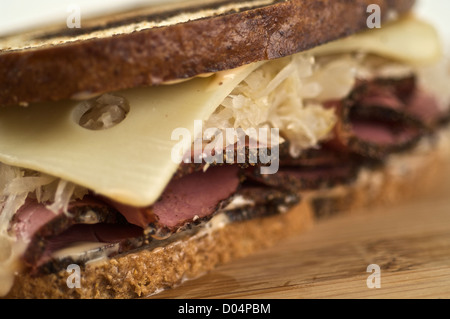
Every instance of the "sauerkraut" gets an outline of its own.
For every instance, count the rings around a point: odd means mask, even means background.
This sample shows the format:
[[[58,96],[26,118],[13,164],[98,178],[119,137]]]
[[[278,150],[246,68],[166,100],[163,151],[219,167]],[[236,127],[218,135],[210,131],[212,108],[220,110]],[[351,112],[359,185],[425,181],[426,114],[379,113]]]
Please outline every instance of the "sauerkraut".
[[[268,62],[253,72],[242,82],[231,93],[204,124],[204,128],[216,128],[224,132],[228,128],[240,128],[244,131],[262,127],[270,127],[279,128],[282,137],[279,141],[289,140],[291,156],[296,157],[300,155],[303,150],[316,147],[321,142],[331,137],[332,130],[337,121],[334,111],[324,107],[324,101],[339,100],[346,97],[353,88],[357,80],[379,78],[400,78],[414,74],[418,76],[420,85],[440,98],[441,106],[449,108],[450,102],[450,63],[420,68],[396,61],[373,55],[361,53],[349,53],[328,55],[316,58],[307,52]]]
[[[9,234],[9,229],[10,222],[15,214],[25,202],[27,198],[32,198],[36,200],[40,203],[47,204],[49,209],[56,213],[62,211],[67,214],[70,201],[84,197],[88,192],[88,190],[67,181],[41,173],[0,163],[0,201],[1,205],[0,222],[0,235],[9,236],[14,234]]]
[[[268,126],[280,129],[281,136],[290,142],[292,156],[298,156],[303,149],[316,146],[318,142],[328,137],[337,120],[333,110],[326,109],[320,104],[321,98],[335,97],[341,98],[348,94],[353,86],[354,70],[350,60],[335,61],[323,66],[319,65],[313,57],[306,54],[298,54],[293,56],[269,62],[265,64],[252,73],[242,82],[232,92],[205,123],[204,127],[222,130],[229,128],[240,128],[244,130],[255,129]],[[344,72],[334,73],[335,79],[326,79],[336,84],[332,87],[333,92],[324,89],[320,82],[324,82],[324,77],[328,68],[336,68],[344,70]]]

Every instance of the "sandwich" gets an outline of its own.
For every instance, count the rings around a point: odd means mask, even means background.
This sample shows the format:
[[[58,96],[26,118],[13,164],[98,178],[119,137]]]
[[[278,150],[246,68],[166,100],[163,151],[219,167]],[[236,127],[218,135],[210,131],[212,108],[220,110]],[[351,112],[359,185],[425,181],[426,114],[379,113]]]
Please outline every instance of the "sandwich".
[[[413,15],[413,0],[286,0],[209,0],[153,6],[84,21],[81,29],[55,26],[0,38],[0,294],[5,298],[143,298],[174,287],[222,264],[275,244],[314,225],[320,218],[380,205],[391,205],[431,189],[448,159],[447,125],[450,113],[450,73],[436,29]]]

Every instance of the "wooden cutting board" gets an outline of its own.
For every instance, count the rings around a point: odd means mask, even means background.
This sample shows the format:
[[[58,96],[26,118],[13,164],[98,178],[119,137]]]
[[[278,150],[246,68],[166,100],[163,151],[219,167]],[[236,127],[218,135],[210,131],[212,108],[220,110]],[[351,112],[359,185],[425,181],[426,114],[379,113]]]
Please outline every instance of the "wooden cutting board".
[[[441,184],[433,194],[424,198],[419,198],[399,206],[351,215],[342,215],[321,222],[309,231],[281,242],[275,247],[225,265],[197,279],[186,282],[177,288],[160,293],[155,298],[268,298],[273,299],[288,298],[450,298],[450,174],[444,172]],[[368,288],[368,276],[371,287],[378,283],[372,278],[378,274],[367,271],[367,267],[372,264],[379,265],[379,280],[380,288]]]

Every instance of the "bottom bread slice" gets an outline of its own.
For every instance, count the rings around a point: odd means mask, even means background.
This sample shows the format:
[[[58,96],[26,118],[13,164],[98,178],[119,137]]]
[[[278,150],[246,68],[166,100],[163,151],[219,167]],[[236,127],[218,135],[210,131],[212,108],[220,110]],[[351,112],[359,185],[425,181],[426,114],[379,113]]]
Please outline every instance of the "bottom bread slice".
[[[57,273],[43,275],[38,277],[24,273],[17,276],[13,287],[8,296],[10,298],[140,298],[156,294],[165,289],[174,288],[185,280],[195,278],[211,270],[220,265],[280,243],[285,238],[292,236],[312,227],[322,218],[338,213],[352,213],[371,207],[398,203],[414,196],[423,195],[433,190],[443,170],[447,169],[449,156],[447,131],[433,137],[432,142],[428,139],[419,144],[414,150],[398,155],[392,155],[381,169],[363,169],[356,180],[350,185],[339,186],[334,188],[301,194],[302,198],[300,204],[285,213],[238,222],[229,222],[223,214],[219,214],[199,229],[186,231],[178,234],[161,246],[155,247],[150,246],[122,255],[89,263],[80,268],[80,288],[69,288],[68,280],[71,273],[64,269]]]

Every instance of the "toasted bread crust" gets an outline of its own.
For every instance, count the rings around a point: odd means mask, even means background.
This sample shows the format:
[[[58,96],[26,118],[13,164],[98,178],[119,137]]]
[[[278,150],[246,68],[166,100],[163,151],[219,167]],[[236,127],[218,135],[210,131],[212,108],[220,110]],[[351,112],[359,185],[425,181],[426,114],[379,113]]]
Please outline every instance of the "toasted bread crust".
[[[430,150],[420,152],[416,150],[393,158],[382,168],[364,171],[354,184],[334,188],[302,195],[303,199],[299,205],[288,212],[283,214],[228,224],[224,227],[208,232],[201,232],[194,236],[180,239],[164,247],[153,250],[141,250],[113,258],[104,262],[88,265],[81,273],[81,289],[71,289],[67,288],[67,279],[70,274],[63,270],[56,274],[34,277],[29,274],[23,274],[17,277],[14,286],[7,298],[139,298],[154,294],[163,289],[176,287],[185,279],[197,277],[219,265],[280,243],[283,239],[300,233],[313,226],[319,219],[338,213],[357,213],[365,209],[395,204],[433,191],[444,170],[448,169],[449,150],[447,134],[442,136],[440,141]]]
[[[369,4],[377,4],[381,6],[383,19],[387,19],[393,12],[400,14],[409,11],[414,4],[414,0],[297,0],[281,1],[275,0],[273,4],[186,22],[162,27],[156,27],[126,34],[64,43],[28,49],[12,50],[7,48],[0,51],[0,106],[70,98],[85,98],[96,94],[139,86],[156,85],[169,81],[188,78],[196,75],[234,68],[257,61],[277,58],[303,51],[316,46],[367,29],[367,8]]]

